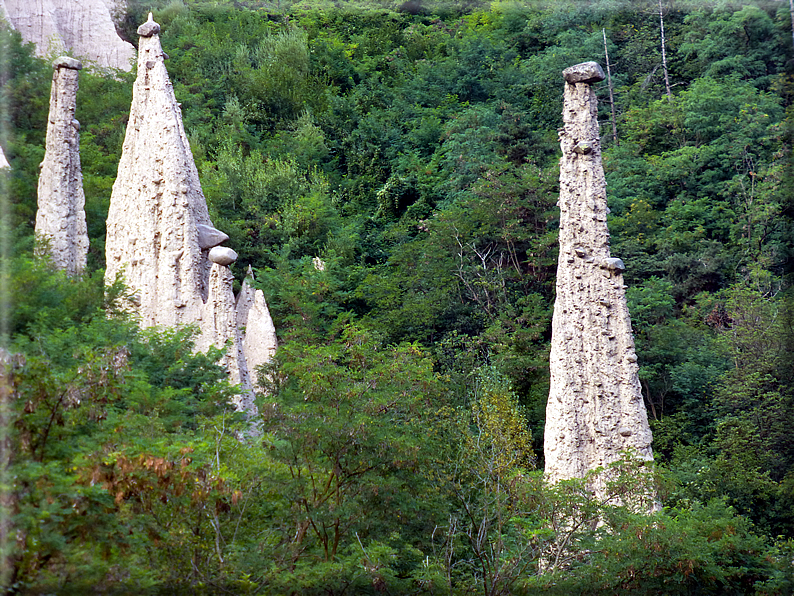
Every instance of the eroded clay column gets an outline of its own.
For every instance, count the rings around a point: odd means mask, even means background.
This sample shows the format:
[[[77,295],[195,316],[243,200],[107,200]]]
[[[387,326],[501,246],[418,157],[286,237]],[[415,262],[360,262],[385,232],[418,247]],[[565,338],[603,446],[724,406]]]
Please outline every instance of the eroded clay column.
[[[652,460],[651,435],[638,377],[638,367],[623,281],[624,263],[610,255],[605,182],[601,156],[596,97],[591,85],[605,78],[598,63],[588,62],[563,70],[565,82],[563,116],[564,126],[559,133],[562,152],[560,163],[560,214],[559,251],[550,363],[551,381],[545,428],[545,475],[550,482],[583,477],[590,471],[617,461],[627,449],[643,460]],[[590,485],[596,497],[604,497],[604,481],[596,479]]]
[[[55,60],[50,100],[50,107],[46,139],[46,152],[42,163],[38,186],[38,206],[35,230],[37,235],[47,242],[38,250],[47,249],[55,266],[66,271],[70,275],[80,274],[85,267],[89,243],[84,208],[85,204],[79,150],[79,123],[75,118],[76,101],[79,71],[82,67],[81,62],[67,56]]]
[[[140,37],[137,75],[128,125],[117,177],[112,193],[107,225],[106,256],[106,282],[112,283],[119,275],[136,296],[135,305],[142,326],[169,326],[195,324],[201,330],[196,339],[196,350],[204,351],[211,347],[229,346],[221,360],[232,383],[241,385],[243,391],[236,403],[239,410],[249,413],[256,412],[250,371],[269,360],[276,347],[275,331],[262,292],[245,283],[241,296],[236,299],[233,293],[233,276],[229,268],[238,256],[233,250],[219,245],[230,238],[213,227],[183,125],[180,109],[164,64],[165,57],[159,39],[160,26],[150,18],[138,30]]]
[[[278,344],[276,330],[265,299],[264,293],[260,290],[252,288],[253,274],[249,265],[248,273],[236,298],[237,325],[242,339],[242,348],[252,384],[255,388],[260,386],[260,378],[257,369],[260,365],[270,362],[276,351]]]
[[[201,323],[208,292],[208,277],[211,264],[207,256],[210,249],[229,238],[212,226],[196,168],[182,122],[182,118],[164,62],[165,58],[159,39],[160,26],[149,15],[149,21],[139,27],[139,52],[132,104],[116,180],[113,186],[107,223],[106,258],[106,283],[112,283],[120,273],[136,297],[142,326]]]

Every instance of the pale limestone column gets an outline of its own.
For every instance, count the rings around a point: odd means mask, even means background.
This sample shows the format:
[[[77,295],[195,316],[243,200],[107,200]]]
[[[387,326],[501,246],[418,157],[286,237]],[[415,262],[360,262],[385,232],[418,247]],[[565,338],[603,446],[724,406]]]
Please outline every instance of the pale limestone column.
[[[233,291],[233,275],[228,267],[238,258],[233,249],[219,246],[229,237],[213,227],[184,129],[180,110],[164,64],[165,57],[159,41],[160,26],[150,19],[137,30],[140,36],[137,76],[127,131],[108,215],[106,249],[106,283],[112,283],[119,274],[136,297],[135,306],[142,326],[197,324],[200,330],[196,343],[196,350],[204,351],[210,347],[229,346],[221,360],[232,382],[241,385],[243,392],[236,404],[239,410],[252,414],[256,412],[251,376],[257,365],[268,362],[276,348],[275,330],[262,292],[252,290],[247,281],[236,300]]]
[[[128,124],[117,176],[112,192],[107,223],[106,258],[106,283],[112,283],[118,274],[122,274],[128,287],[135,293],[142,326],[201,323],[208,292],[209,250],[229,238],[212,226],[192,155],[182,122],[182,118],[164,62],[165,58],[159,39],[160,26],[151,20],[137,29],[140,37],[136,79]]]

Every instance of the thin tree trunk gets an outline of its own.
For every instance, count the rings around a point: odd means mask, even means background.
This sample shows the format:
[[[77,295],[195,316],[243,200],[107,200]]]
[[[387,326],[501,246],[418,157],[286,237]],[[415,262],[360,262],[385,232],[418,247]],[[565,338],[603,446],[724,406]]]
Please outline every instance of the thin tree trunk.
[[[659,13],[660,23],[661,43],[662,63],[664,74],[665,87],[668,100],[672,100],[671,87],[670,87],[668,70],[666,58],[666,45],[664,29],[663,13],[662,0],[659,0]],[[791,3],[794,0],[790,0]]]
[[[613,140],[615,145],[619,145],[616,124],[616,115],[612,83],[611,80],[611,71],[609,61],[607,46],[607,42],[604,28],[602,28],[602,32],[604,41],[605,55],[605,59],[607,71],[609,95],[611,108]],[[789,0],[793,2],[794,0]]]

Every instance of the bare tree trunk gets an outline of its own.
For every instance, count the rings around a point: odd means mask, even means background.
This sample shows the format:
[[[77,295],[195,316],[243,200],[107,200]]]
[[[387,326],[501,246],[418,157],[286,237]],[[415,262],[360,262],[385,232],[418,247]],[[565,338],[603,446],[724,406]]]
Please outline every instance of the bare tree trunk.
[[[666,45],[664,29],[663,13],[662,0],[659,0],[659,13],[660,23],[661,43],[662,63],[664,74],[665,87],[668,100],[672,100],[671,87],[670,87],[668,70],[666,58]]]
[[[615,145],[619,145],[616,124],[616,114],[613,91],[613,88],[611,80],[611,71],[609,61],[607,46],[607,42],[604,28],[602,28],[602,32],[604,40],[605,56],[605,60],[607,72],[608,85],[611,109],[613,140]],[[793,2],[794,0],[789,0]]]

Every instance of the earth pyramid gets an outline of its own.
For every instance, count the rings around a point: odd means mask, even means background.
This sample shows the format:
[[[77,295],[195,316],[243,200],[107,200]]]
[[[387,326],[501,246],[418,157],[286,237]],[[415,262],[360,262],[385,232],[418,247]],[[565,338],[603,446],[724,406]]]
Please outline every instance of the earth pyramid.
[[[164,62],[166,58],[159,40],[160,27],[150,16],[147,22],[140,26],[137,71],[129,120],[117,177],[113,187],[107,225],[106,258],[106,283],[112,283],[119,275],[133,292],[135,305],[143,327],[197,324],[201,330],[196,347],[201,351],[212,345],[221,346],[230,340],[230,346],[222,362],[227,368],[232,382],[241,384],[246,391],[237,405],[242,410],[253,413],[254,407],[250,372],[269,360],[275,349],[275,333],[265,338],[250,337],[259,329],[272,323],[262,291],[245,287],[246,295],[252,292],[258,308],[248,308],[240,317],[233,292],[233,275],[228,267],[238,258],[234,250],[220,246],[229,236],[213,227],[184,129],[180,110]],[[262,349],[244,350],[247,344],[255,344]]]
[[[610,256],[607,220],[606,184],[602,165],[596,96],[591,84],[605,78],[598,63],[588,62],[563,70],[565,82],[563,115],[564,125],[558,134],[561,143],[559,252],[550,360],[551,379],[545,430],[545,475],[550,482],[583,477],[591,470],[617,462],[627,450],[642,460],[652,461],[651,435],[638,377],[638,368],[623,280],[624,263]],[[590,488],[598,499],[605,497],[606,479],[601,474],[592,481]]]
[[[79,123],[75,118],[79,71],[83,65],[77,60],[66,56],[55,59],[46,138],[46,148],[38,183],[38,205],[35,228],[36,234],[47,241],[46,249],[55,266],[71,275],[79,274],[85,268],[89,243],[84,207],[85,203],[79,149]]]

